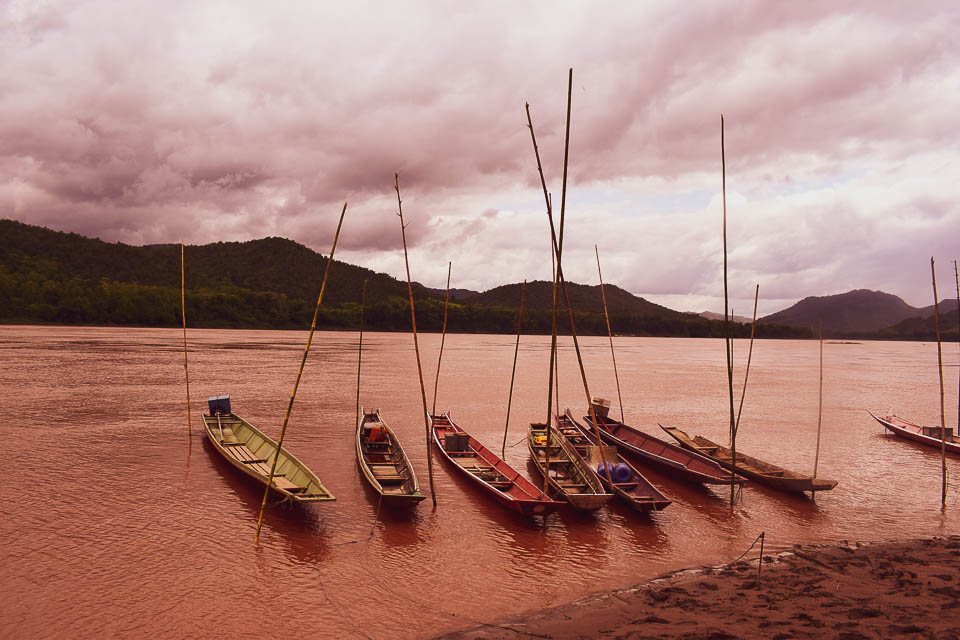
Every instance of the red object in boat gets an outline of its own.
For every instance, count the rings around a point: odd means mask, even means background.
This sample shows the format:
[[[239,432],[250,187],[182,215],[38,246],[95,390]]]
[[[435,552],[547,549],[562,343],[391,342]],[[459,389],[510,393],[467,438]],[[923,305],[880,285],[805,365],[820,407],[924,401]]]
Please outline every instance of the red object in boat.
[[[940,437],[941,433],[940,427],[924,427],[905,420],[894,415],[879,417],[868,411],[870,415],[886,428],[896,435],[907,439],[939,449],[944,445],[946,450],[956,454],[960,454],[960,438],[953,434],[951,429],[947,429],[946,442],[942,441]]]
[[[562,504],[549,498],[531,482],[452,421],[448,414],[431,416],[431,426],[434,442],[449,462],[506,508],[527,515],[546,515]],[[448,436],[453,436],[449,442],[460,444],[458,450],[450,451],[447,446]]]
[[[673,444],[652,436],[618,421],[598,416],[599,428],[602,438],[643,463],[655,465],[672,477],[690,482],[710,484],[730,484],[730,473],[717,463]],[[593,423],[589,415],[583,418],[592,427]],[[743,481],[738,477],[738,483]]]

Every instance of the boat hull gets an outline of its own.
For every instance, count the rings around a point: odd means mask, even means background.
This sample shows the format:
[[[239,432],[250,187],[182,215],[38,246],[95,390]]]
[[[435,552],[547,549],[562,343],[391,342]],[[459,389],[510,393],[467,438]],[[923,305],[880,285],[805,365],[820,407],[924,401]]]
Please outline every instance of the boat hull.
[[[362,408],[355,435],[355,449],[361,473],[368,484],[379,496],[386,506],[413,506],[428,497],[421,492],[415,471],[392,428],[383,419],[379,409],[368,412]],[[371,442],[369,434],[374,428],[384,434],[385,440],[378,442]]]
[[[546,446],[534,444],[538,437],[545,437],[546,430],[544,425],[531,424],[528,430],[527,444],[531,458],[541,475],[547,477],[548,484],[574,508],[579,510],[592,511],[604,507],[615,495],[606,490],[597,476],[579,455],[574,447],[554,430],[550,434],[550,446],[551,456],[549,466],[552,473],[548,473],[545,453]]]
[[[662,510],[673,502],[643,476],[627,459],[620,455],[616,447],[607,447],[615,453],[615,458],[607,461],[613,464],[624,464],[629,468],[635,481],[628,488],[622,483],[611,483],[606,476],[595,473],[601,483],[607,491],[613,491],[619,501],[634,510],[642,513]],[[561,433],[566,437],[567,433],[565,422],[590,446],[598,446],[596,436],[575,420],[568,408],[563,417],[558,417],[557,426]],[[568,438],[581,455],[585,455],[577,443]]]
[[[949,452],[960,455],[960,438],[955,436],[945,442],[938,438],[927,436],[922,433],[923,427],[902,419],[894,415],[882,417],[877,416],[868,411],[870,415],[888,430],[898,436],[939,450],[943,448]]]
[[[278,449],[277,443],[251,424],[233,413],[222,415],[201,414],[207,438],[224,459],[247,476],[266,486],[273,460]],[[309,468],[284,448],[280,452],[270,490],[284,498],[299,503],[334,501],[335,497]]]
[[[730,477],[720,465],[709,459],[619,422],[606,419],[598,418],[600,434],[603,440],[616,446],[639,462],[655,466],[670,477],[692,483],[709,484],[730,484]],[[584,416],[585,423],[592,428],[593,424],[590,416]]]
[[[455,468],[483,493],[489,496],[506,509],[528,516],[545,516],[559,507],[563,503],[551,499],[517,471],[485,447],[453,421],[448,414],[428,416],[434,444],[449,464]],[[445,446],[446,436],[460,434],[460,438],[467,438],[467,451],[449,452]]]
[[[740,475],[760,484],[782,491],[796,493],[826,491],[833,489],[837,485],[836,481],[823,478],[817,478],[803,475],[758,459],[738,451],[736,455],[736,468],[731,462],[729,449],[700,436],[691,438],[683,431],[674,427],[665,427],[661,425],[662,429],[677,440],[682,446],[694,452],[709,458],[727,469],[734,470]]]

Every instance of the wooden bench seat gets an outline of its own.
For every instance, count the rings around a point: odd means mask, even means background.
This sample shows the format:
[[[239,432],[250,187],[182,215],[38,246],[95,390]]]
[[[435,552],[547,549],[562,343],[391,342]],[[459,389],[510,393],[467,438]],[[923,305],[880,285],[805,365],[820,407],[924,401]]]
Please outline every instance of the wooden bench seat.
[[[265,463],[268,461],[265,459],[258,459],[254,458],[254,459],[239,460],[243,464],[254,464]]]

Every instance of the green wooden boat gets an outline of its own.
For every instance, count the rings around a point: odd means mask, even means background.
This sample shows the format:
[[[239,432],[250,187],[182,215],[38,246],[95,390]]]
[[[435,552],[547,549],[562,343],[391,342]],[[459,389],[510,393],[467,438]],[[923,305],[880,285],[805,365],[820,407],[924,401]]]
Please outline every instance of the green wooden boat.
[[[202,415],[207,438],[220,454],[233,466],[260,483],[266,485],[277,449],[277,443],[251,424],[230,411],[228,395],[210,398],[210,413]],[[334,501],[335,497],[309,468],[284,448],[281,450],[271,485],[271,489],[285,498],[295,502],[313,502]]]

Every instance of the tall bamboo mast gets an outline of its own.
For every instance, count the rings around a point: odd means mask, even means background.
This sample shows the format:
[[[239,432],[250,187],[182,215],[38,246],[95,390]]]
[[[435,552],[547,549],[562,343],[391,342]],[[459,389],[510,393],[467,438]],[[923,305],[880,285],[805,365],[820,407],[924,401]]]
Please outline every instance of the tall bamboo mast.
[[[322,301],[331,265],[333,261],[339,235],[347,206],[346,201],[343,206],[329,258],[326,263],[322,282],[307,341],[295,382],[286,411],[276,451],[273,456],[271,467],[260,509],[255,537],[255,545],[259,540],[265,507],[276,468],[297,391],[312,341],[319,311]]]
[[[436,406],[438,385],[444,345],[448,314],[448,308],[450,293],[450,282],[452,266],[452,262],[448,262],[448,277],[447,282],[443,324],[442,331],[442,336],[438,360],[433,397],[433,402],[431,416],[436,415]]]
[[[572,85],[572,76],[573,72],[572,67],[569,71],[568,89],[567,117],[561,203],[561,237],[559,243],[554,224],[551,202],[546,187],[528,104],[526,106],[526,111],[540,176],[546,201],[547,212],[550,228],[552,247],[556,255],[556,276],[561,286],[568,314],[572,340],[574,345],[589,412],[598,442],[602,442],[590,393],[579,347],[571,304],[562,270],[562,243],[563,213],[565,209],[565,199],[567,176]],[[549,395],[548,398],[547,437],[545,450],[546,456],[544,494],[548,487],[547,477],[549,472],[549,440],[552,415]],[[608,469],[604,448],[600,446],[601,461],[604,469]],[[554,318],[556,318],[556,298],[554,304]],[[554,344],[555,342],[555,332],[556,320],[554,320]]]
[[[819,381],[818,404],[818,418],[815,462],[813,476],[816,479],[818,467],[822,419],[823,391],[823,322],[821,318],[819,325]]]
[[[611,353],[617,389],[619,403],[621,414],[621,423],[625,422],[623,405],[622,400],[617,367],[615,356],[614,346],[612,338],[612,331],[606,302],[598,249],[598,247],[595,243],[595,248],[602,301],[603,305],[605,319],[607,327]]]
[[[942,364],[942,356],[938,298],[936,286],[934,258],[931,256],[931,264],[932,280],[934,300],[937,343],[938,367],[940,395],[941,439],[942,479],[942,509],[946,509],[946,495],[947,491],[946,478],[945,446],[946,442],[945,423],[944,392]]]
[[[738,431],[745,395],[749,374],[752,357],[752,350],[754,342],[759,285],[757,283],[755,291],[755,301],[753,313],[753,318],[751,326],[751,332],[745,376],[744,384],[742,390],[739,406],[737,411],[734,432]]]
[[[363,283],[361,302],[360,328],[359,332],[358,353],[357,387],[356,396],[356,411],[355,426],[359,427],[360,407],[360,391],[361,373],[362,351],[362,347],[364,324],[365,300],[365,292],[368,280],[366,278]]]
[[[724,299],[725,303],[724,312],[725,349],[726,350],[730,419],[729,427],[731,446],[731,482],[730,503],[731,509],[734,505],[735,493],[736,467],[736,426],[734,410],[733,379],[732,346],[729,327],[729,323],[727,241],[726,225],[727,215],[725,184],[725,153],[724,130],[724,119],[721,113],[721,148],[722,170],[723,231],[723,257]]]
[[[407,248],[405,237],[405,225],[403,221],[402,206],[398,182],[398,174],[395,172],[395,189],[398,200],[398,215],[400,219],[402,239],[408,284],[408,289],[411,311],[412,330],[415,348],[425,425],[428,469],[431,491],[431,497],[435,508],[437,503],[432,461],[430,423],[434,417],[427,414],[427,404],[419,350],[415,316],[415,310]]]
[[[518,314],[517,327],[517,334],[509,394],[503,443],[502,447],[501,458],[505,458],[505,446],[509,425],[510,412],[512,403],[512,396],[514,385],[515,375],[522,325],[523,310],[525,297],[526,280],[524,280],[522,285],[520,306]]]
[[[187,354],[187,337],[185,313],[185,291],[184,244],[181,240],[181,303],[183,326],[184,360],[184,364],[186,383],[187,409],[188,419],[188,438],[192,447],[192,438],[191,425],[192,425],[188,367]]]

